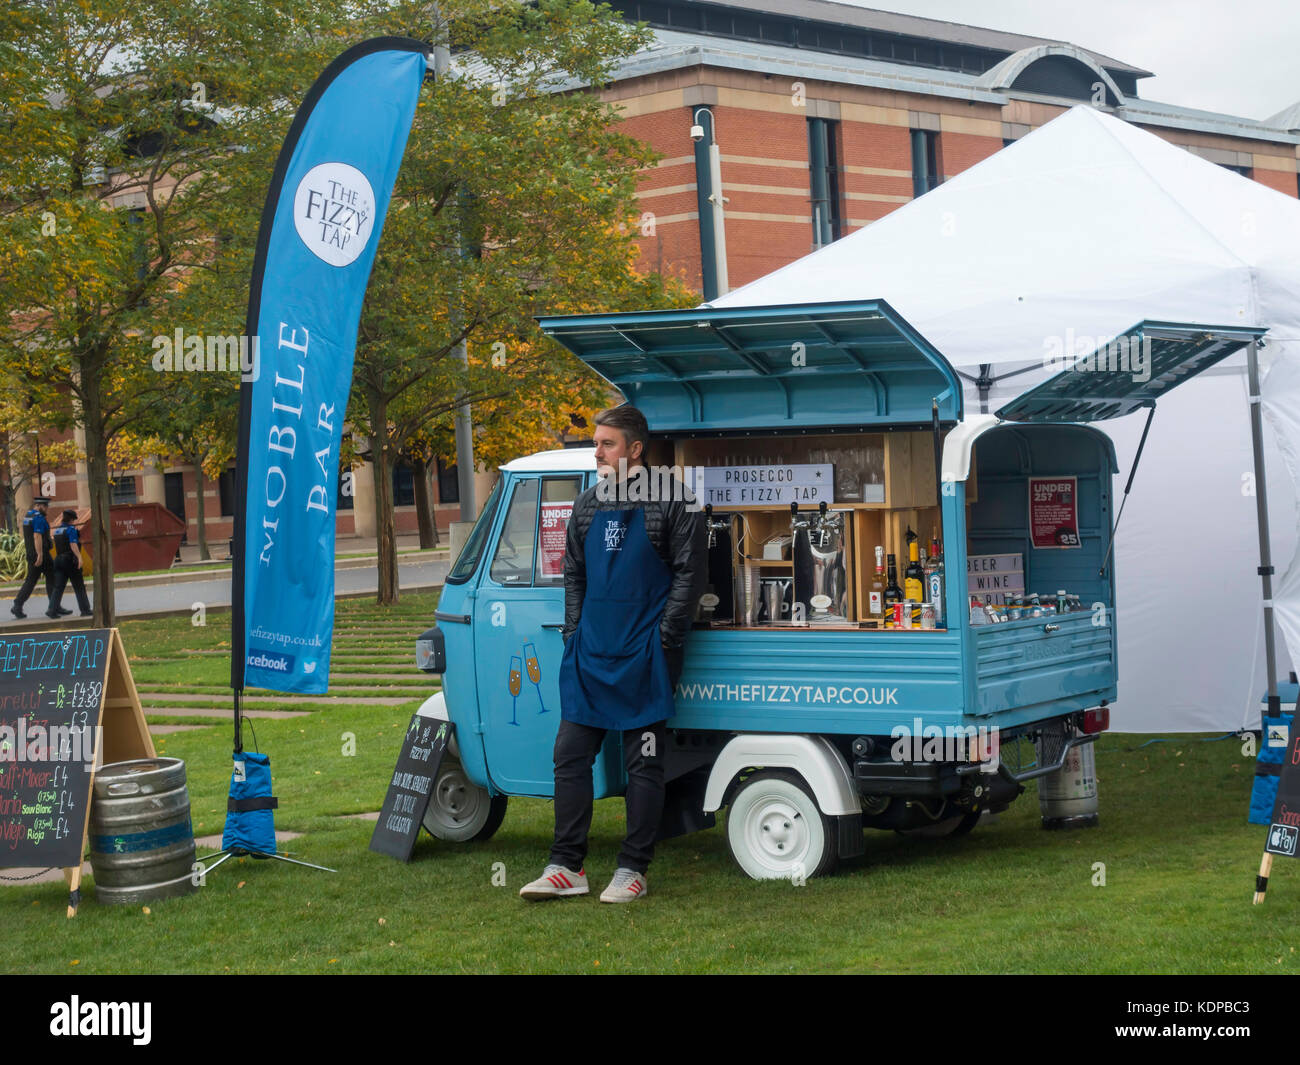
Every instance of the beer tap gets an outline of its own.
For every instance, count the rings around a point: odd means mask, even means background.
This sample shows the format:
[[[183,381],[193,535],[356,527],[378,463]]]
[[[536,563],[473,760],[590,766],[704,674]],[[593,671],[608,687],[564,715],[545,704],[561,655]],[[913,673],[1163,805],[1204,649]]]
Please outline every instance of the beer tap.
[[[800,515],[797,502],[791,502],[790,506],[791,516],[791,527],[792,533],[796,534],[800,530],[808,530],[812,525],[814,520]]]
[[[828,515],[828,504],[824,500],[819,503],[819,511],[816,523],[818,538],[818,548],[825,550],[833,541],[833,537],[842,531],[843,514]]]
[[[708,537],[706,546],[710,549],[716,548],[718,531],[730,529],[731,521],[713,518],[713,507],[711,503],[707,503],[704,508]]]

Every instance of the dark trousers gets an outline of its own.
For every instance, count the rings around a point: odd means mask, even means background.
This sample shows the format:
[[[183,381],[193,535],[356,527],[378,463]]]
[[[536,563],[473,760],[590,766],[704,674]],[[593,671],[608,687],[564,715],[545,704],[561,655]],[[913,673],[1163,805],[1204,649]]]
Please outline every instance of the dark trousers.
[[[44,576],[47,597],[52,600],[54,580],[52,572],[51,560],[47,557],[40,566],[29,559],[27,574],[24,582],[15,598],[12,608],[14,612],[21,612],[24,605],[30,596],[39,577]]]
[[[66,586],[70,581],[74,591],[80,612],[85,615],[90,612],[90,605],[83,577],[80,568],[65,569],[57,566],[55,573],[52,590],[50,594],[50,610],[56,610],[60,607],[62,597]]]
[[[549,862],[577,871],[584,867],[593,808],[593,764],[606,736],[606,730],[561,720],[554,749],[555,811],[555,836]],[[626,808],[627,834],[618,857],[618,865],[645,874],[651,860],[664,806],[664,763],[665,721],[623,732],[624,761],[627,771]]]

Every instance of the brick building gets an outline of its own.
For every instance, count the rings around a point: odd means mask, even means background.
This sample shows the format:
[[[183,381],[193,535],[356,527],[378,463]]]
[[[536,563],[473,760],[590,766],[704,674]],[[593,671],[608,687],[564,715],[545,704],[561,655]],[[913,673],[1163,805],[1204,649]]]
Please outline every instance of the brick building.
[[[1152,72],[1072,44],[818,0],[758,0],[723,2],[610,0],[616,11],[652,26],[654,42],[619,65],[600,95],[620,108],[627,131],[662,152],[662,160],[640,176],[642,265],[676,275],[711,299],[724,275],[731,289],[758,278],[891,211],[1083,101],[1290,196],[1299,194],[1300,102],[1263,121],[1141,99],[1138,88]],[[194,470],[189,466],[165,465],[127,473],[114,490],[115,499],[159,501],[188,520],[190,542],[197,540]],[[350,470],[352,495],[340,494],[338,536],[373,535],[371,466]],[[233,472],[205,485],[209,539],[220,542],[230,536],[233,514]],[[454,466],[436,471],[433,496],[440,526],[459,518]],[[396,523],[399,534],[416,530],[410,470],[395,474]],[[86,501],[85,470],[59,477],[56,507]],[[709,196],[713,189],[709,147],[716,142],[724,213],[722,240]],[[479,473],[477,499],[481,504],[494,475]],[[20,514],[30,502],[30,489],[18,495]],[[724,270],[718,270],[718,243],[725,243]]]
[[[1137,86],[1152,72],[1071,44],[819,0],[615,2],[613,8],[654,28],[655,43],[620,65],[602,95],[622,109],[628,131],[656,148],[665,158],[641,180],[641,202],[653,230],[640,240],[646,266],[676,273],[710,297],[714,295],[707,145],[711,117],[718,146],[725,213],[726,272],[732,288],[747,283],[881,217],[1079,103],[1090,103],[1187,149],[1291,196],[1297,196],[1297,147],[1300,143],[1300,103],[1262,121],[1140,99]],[[694,145],[689,133],[697,120],[706,136]]]

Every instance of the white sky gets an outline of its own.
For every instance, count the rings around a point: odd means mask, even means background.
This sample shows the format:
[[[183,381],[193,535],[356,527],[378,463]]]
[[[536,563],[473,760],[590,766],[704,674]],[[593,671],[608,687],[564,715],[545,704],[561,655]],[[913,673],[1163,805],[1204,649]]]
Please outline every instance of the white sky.
[[[1066,41],[1153,72],[1155,76],[1137,82],[1141,98],[1257,119],[1272,116],[1300,100],[1300,4],[1295,0],[875,0],[840,0],[859,6]]]

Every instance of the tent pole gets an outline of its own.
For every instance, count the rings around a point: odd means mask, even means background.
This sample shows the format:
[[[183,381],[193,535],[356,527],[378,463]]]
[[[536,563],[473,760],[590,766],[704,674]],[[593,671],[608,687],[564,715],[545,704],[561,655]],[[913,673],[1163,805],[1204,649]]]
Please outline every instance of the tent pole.
[[[1277,688],[1273,617],[1272,584],[1272,568],[1262,434],[1262,419],[1258,369],[1258,342],[1253,338],[1248,346],[1248,382],[1259,541],[1261,562],[1258,571],[1262,581],[1267,686],[1267,714],[1274,718],[1281,714],[1280,699]],[[1253,904],[1261,904],[1265,899],[1273,855],[1265,850],[1257,877]]]
[[[1258,569],[1262,584],[1267,685],[1267,707],[1269,716],[1278,716],[1281,710],[1277,687],[1272,588],[1272,577],[1274,568],[1272,564],[1263,447],[1261,402],[1258,368],[1258,341],[1253,338],[1248,346],[1248,382],[1259,542],[1260,546],[1260,565]]]

